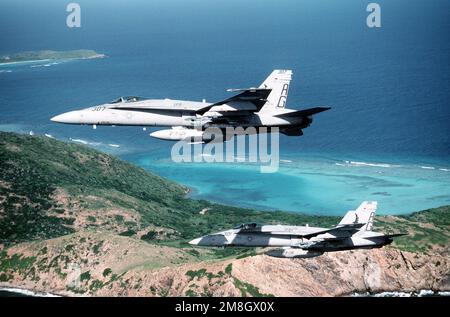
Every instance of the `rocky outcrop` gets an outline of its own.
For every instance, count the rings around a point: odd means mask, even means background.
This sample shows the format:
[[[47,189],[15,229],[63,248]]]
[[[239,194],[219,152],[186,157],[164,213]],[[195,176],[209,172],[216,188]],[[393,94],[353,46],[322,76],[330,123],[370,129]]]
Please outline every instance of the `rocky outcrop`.
[[[424,289],[439,290],[450,290],[450,285],[448,279],[450,272],[448,258],[440,255],[428,256],[404,252],[391,248],[373,250],[364,250],[329,253],[317,258],[289,260],[260,256],[244,259],[235,263],[233,272],[238,277],[259,287],[262,292],[270,292],[279,296],[340,296],[363,292],[402,291],[406,292]]]
[[[14,273],[14,278],[2,284],[4,286],[14,286],[42,292],[50,292],[73,296],[85,295],[102,296],[269,296],[346,296],[355,293],[377,293],[388,291],[417,292],[421,290],[450,291],[450,265],[448,256],[437,254],[429,255],[405,252],[391,247],[369,250],[358,250],[330,253],[315,258],[301,259],[290,259],[274,258],[263,254],[240,259],[233,259],[222,261],[205,261],[193,263],[192,258],[186,264],[177,264],[173,261],[166,261],[166,264],[152,265],[152,259],[159,258],[161,263],[165,253],[168,258],[176,259],[179,250],[165,247],[148,247],[143,250],[144,256],[137,258],[133,267],[126,265],[132,257],[136,259],[137,245],[132,247],[128,257],[122,252],[107,253],[108,244],[105,244],[97,254],[83,253],[84,260],[81,261],[79,272],[90,272],[89,278],[84,277],[76,288],[70,286],[74,277],[68,272],[50,267],[35,267],[33,275],[18,272]],[[27,255],[31,254],[25,246],[14,251]],[[112,268],[110,273],[103,270],[94,270],[93,267]],[[53,263],[48,250],[46,263]],[[120,240],[121,248],[129,244]],[[101,266],[96,262],[95,258],[101,259]],[[50,283],[40,283],[43,281],[53,281]]]

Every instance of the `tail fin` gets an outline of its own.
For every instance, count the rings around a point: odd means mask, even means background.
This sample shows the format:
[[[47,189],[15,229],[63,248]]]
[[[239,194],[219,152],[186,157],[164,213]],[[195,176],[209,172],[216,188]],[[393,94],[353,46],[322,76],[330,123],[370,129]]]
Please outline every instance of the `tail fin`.
[[[259,88],[263,88],[272,89],[272,90],[268,97],[266,102],[262,108],[261,108],[260,112],[273,111],[277,109],[282,109],[285,107],[288,94],[289,86],[290,82],[292,78],[292,70],[273,70],[273,71],[259,87]]]
[[[373,221],[374,217],[377,207],[377,201],[365,201],[354,211],[349,211],[343,218],[338,225],[359,224],[365,224],[358,230],[363,231],[371,231],[373,225]]]

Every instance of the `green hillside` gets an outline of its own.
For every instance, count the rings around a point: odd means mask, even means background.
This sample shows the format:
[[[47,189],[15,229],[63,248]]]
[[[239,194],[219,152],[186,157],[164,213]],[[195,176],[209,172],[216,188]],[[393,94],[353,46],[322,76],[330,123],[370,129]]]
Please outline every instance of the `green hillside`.
[[[188,189],[148,172],[127,162],[84,146],[71,143],[66,143],[49,138],[0,132],[0,198],[3,215],[0,219],[0,241],[8,243],[51,238],[74,232],[73,224],[77,215],[70,210],[70,206],[62,206],[53,195],[58,189],[62,189],[84,209],[97,210],[116,208],[129,210],[139,213],[140,224],[129,224],[128,235],[132,235],[136,229],[151,225],[174,230],[175,238],[187,239],[216,230],[233,226],[243,221],[278,222],[301,224],[308,222],[318,225],[331,225],[337,221],[335,217],[315,217],[298,214],[275,212],[259,212],[184,198]],[[113,219],[119,223],[124,221],[119,216]],[[200,211],[206,208],[206,213],[202,215]]]
[[[49,138],[27,136],[9,133],[0,133],[0,193],[4,214],[0,221],[0,240],[5,241],[19,241],[57,237],[72,232],[71,224],[74,218],[50,216],[49,211],[58,211],[59,204],[51,196],[57,188],[64,188],[71,196],[78,197],[85,195],[109,195],[116,204],[126,206],[126,201],[114,193],[120,193],[141,202],[145,221],[157,223],[164,221],[171,208],[182,206],[184,191],[182,187],[113,157],[82,146],[60,142]]]
[[[263,212],[215,204],[205,201],[185,198],[186,188],[112,156],[81,145],[66,143],[49,138],[0,132],[0,243],[10,245],[22,242],[54,238],[81,231],[99,231],[136,238],[147,242],[180,247],[188,247],[186,241],[204,234],[232,227],[241,222],[255,221],[259,223],[280,223],[298,225],[332,226],[338,222],[338,217],[309,216],[298,213],[276,212]],[[398,247],[414,251],[425,251],[434,245],[447,246],[449,239],[448,231],[450,207],[443,207],[402,217],[376,217],[376,229],[397,232],[410,232],[409,236],[400,238]],[[225,254],[243,251],[216,251]]]

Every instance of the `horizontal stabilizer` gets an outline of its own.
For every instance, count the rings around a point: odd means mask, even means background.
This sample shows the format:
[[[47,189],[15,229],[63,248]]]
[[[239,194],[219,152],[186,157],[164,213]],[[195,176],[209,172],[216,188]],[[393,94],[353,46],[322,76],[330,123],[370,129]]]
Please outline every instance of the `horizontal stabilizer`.
[[[287,128],[280,128],[280,133],[281,133],[288,136],[302,136],[303,134],[303,130],[298,127],[289,127]]]
[[[282,117],[306,117],[331,109],[331,107],[316,107],[312,108],[301,110],[283,113],[276,114],[273,116]]]

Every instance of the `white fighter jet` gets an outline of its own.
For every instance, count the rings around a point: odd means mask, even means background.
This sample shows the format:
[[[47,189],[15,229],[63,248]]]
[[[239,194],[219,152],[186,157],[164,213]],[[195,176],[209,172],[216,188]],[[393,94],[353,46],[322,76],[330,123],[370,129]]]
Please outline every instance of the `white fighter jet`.
[[[379,248],[393,242],[393,238],[404,234],[386,234],[372,231],[374,217],[377,206],[377,202],[364,201],[355,211],[349,211],[343,218],[338,225],[332,228],[325,228],[305,226],[267,225],[260,226],[254,223],[244,224],[232,229],[204,236],[190,241],[190,245],[212,247],[275,247],[265,253],[270,256],[288,258],[303,258],[319,256],[325,252],[329,252],[356,249],[366,249]]]
[[[260,86],[243,89],[228,89],[229,92],[239,92],[230,98],[214,103],[178,100],[164,99],[147,99],[139,97],[121,97],[111,102],[89,108],[67,112],[53,117],[50,121],[69,124],[91,125],[95,128],[99,125],[117,125],[149,127],[154,126],[166,126],[171,128],[153,132],[149,135],[157,138],[167,140],[183,140],[190,141],[194,139],[204,142],[211,142],[211,135],[204,132],[208,128],[216,128],[223,132],[228,128],[265,127],[269,128],[278,127],[280,133],[291,136],[301,136],[303,129],[308,127],[312,122],[312,116],[323,111],[330,109],[329,107],[317,107],[301,110],[285,109],[292,74],[292,70],[274,70]]]

